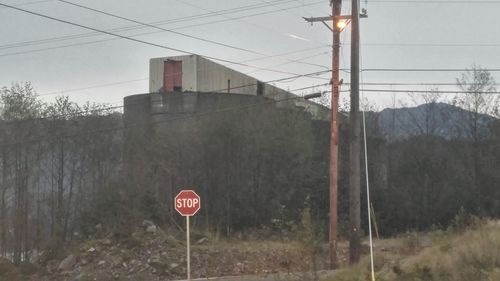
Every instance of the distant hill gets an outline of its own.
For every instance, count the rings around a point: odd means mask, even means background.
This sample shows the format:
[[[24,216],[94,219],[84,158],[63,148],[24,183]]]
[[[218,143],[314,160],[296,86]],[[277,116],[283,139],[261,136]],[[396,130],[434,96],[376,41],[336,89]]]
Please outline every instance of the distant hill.
[[[472,133],[472,124],[475,117],[473,112],[468,111],[456,106],[444,103],[427,103],[415,107],[411,107],[392,109],[385,109],[380,112],[378,118],[378,125],[382,134],[389,140],[397,140],[419,135],[430,135],[439,136],[448,139],[456,139],[454,138],[467,139]],[[497,119],[491,116],[484,114],[477,114],[478,132],[480,136],[485,136],[489,134],[489,125]]]

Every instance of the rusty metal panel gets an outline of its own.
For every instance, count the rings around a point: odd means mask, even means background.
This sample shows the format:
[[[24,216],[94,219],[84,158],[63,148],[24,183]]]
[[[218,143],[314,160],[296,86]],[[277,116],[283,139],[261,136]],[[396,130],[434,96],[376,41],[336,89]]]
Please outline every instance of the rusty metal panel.
[[[164,62],[164,73],[163,86],[164,90],[168,92],[175,91],[182,91],[182,61],[168,60]]]

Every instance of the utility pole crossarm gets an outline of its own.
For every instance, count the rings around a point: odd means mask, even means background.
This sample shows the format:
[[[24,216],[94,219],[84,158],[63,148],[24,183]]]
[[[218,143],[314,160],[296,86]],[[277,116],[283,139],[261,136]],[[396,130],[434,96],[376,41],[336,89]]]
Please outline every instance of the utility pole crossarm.
[[[303,17],[304,20],[309,23],[320,22],[331,21],[335,19],[336,20],[348,20],[352,19],[352,16],[350,15],[337,15],[339,16],[335,16],[315,17]],[[369,16],[365,13],[362,13],[358,16],[361,18],[366,18]]]
[[[335,33],[335,30],[331,27],[324,21],[321,22],[328,28],[328,29],[334,33]]]
[[[310,23],[317,22],[332,21],[333,19],[333,17],[332,16],[329,16],[325,17],[309,17],[311,18],[303,17],[303,18],[305,21]]]
[[[333,18],[335,17],[330,16],[328,17],[312,17],[308,18],[304,17],[303,18],[306,22],[311,23],[311,25],[315,22],[320,22],[324,24],[329,30],[335,33],[336,31],[325,22],[328,21],[333,21]]]

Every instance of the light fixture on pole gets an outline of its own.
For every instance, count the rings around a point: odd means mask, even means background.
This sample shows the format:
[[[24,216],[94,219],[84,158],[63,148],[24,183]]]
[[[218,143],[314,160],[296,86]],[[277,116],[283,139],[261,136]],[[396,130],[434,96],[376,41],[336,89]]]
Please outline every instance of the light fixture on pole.
[[[324,92],[318,92],[309,94],[303,96],[303,99],[307,100],[321,97],[323,93]]]
[[[349,24],[352,18],[352,15],[340,15],[341,11],[341,4],[342,0],[331,0],[332,15],[325,17],[319,17],[303,18],[310,23],[319,22],[323,23],[326,27],[332,31],[333,36],[332,41],[332,78],[331,82],[332,88],[331,109],[332,115],[331,119],[330,138],[329,191],[329,203],[330,201],[329,214],[330,219],[329,226],[329,241],[330,263],[330,268],[334,269],[338,267],[337,243],[338,229],[338,149],[339,139],[338,135],[339,127],[338,116],[340,79],[339,70],[340,38],[340,34]],[[361,19],[367,17],[366,12],[364,11],[360,15]],[[332,26],[325,23],[332,21]]]
[[[336,22],[336,27],[339,32],[343,31],[349,24],[350,23],[350,19],[338,19]]]

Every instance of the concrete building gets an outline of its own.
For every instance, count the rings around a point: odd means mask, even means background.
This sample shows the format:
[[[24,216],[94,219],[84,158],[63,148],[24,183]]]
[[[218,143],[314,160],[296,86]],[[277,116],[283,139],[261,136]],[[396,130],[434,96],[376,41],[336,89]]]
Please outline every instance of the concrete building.
[[[243,139],[255,140],[245,144],[247,148],[256,149],[264,143],[271,143],[284,134],[287,140],[282,142],[286,148],[289,140],[291,149],[300,145],[316,145],[321,148],[328,147],[329,120],[330,109],[263,82],[198,56],[197,55],[150,59],[150,93],[127,96],[124,100],[124,154],[126,175],[133,175],[139,171],[148,171],[157,176],[156,171],[158,167],[152,159],[167,151],[175,150],[180,152],[167,159],[160,160],[169,162],[168,167],[174,167],[190,161],[207,161],[208,165],[212,165],[212,159],[206,158],[200,159],[188,153],[197,140],[204,140],[209,147],[198,147],[199,151],[207,150],[224,152],[227,148],[220,140],[211,142],[210,136],[219,135],[225,136],[225,131]],[[190,172],[181,168],[177,170],[169,170],[166,174],[171,177],[168,181],[172,190],[179,185],[188,186],[192,185]],[[311,141],[298,142],[296,138]],[[227,144],[234,148],[237,144]],[[250,161],[248,158],[240,161]]]
[[[197,55],[180,56],[159,58],[154,58],[150,60],[150,74],[149,93],[185,92],[210,93],[222,93],[240,95],[260,96],[280,102],[276,102],[276,106],[281,107],[293,106],[301,108],[310,113],[314,119],[328,121],[330,114],[329,109],[313,102],[302,99],[291,93],[277,87],[265,83],[245,74],[241,73],[222,65],[209,60]]]

